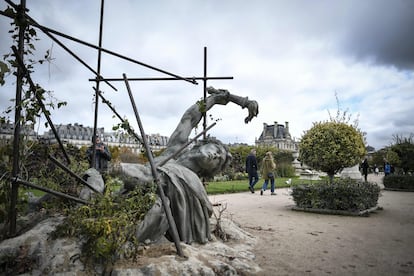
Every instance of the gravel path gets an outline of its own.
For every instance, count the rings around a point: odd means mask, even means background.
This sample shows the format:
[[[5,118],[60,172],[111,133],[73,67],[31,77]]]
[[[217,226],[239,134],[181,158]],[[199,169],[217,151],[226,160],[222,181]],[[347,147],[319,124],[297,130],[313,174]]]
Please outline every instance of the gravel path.
[[[257,243],[254,250],[257,262],[263,270],[259,275],[414,275],[414,193],[408,192],[383,191],[378,204],[384,210],[377,211],[368,217],[356,217],[318,214],[292,211],[290,207],[295,204],[288,193],[288,189],[276,189],[277,195],[272,197],[269,190],[262,196],[256,191],[255,195],[247,191],[243,193],[210,196],[212,203],[221,203],[228,208],[225,213],[229,216],[243,228],[257,237]],[[378,183],[382,187],[382,176],[369,175],[369,181]]]

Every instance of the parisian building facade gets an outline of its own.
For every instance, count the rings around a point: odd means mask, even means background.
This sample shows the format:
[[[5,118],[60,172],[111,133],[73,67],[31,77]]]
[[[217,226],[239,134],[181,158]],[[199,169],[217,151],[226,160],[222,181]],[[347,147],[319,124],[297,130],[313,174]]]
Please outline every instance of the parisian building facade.
[[[71,144],[78,147],[87,146],[92,144],[93,129],[94,128],[75,123],[76,124],[63,124],[55,125],[55,129],[59,137],[63,144]],[[133,137],[125,134],[114,132],[105,132],[104,128],[97,128],[96,133],[104,143],[108,146],[127,147],[131,152],[138,153],[143,150],[144,146]],[[57,143],[57,140],[52,130],[49,130],[42,135],[38,135],[31,127],[24,127],[24,134],[30,139],[42,139],[51,143]],[[154,150],[160,150],[166,147],[168,141],[168,137],[157,134],[151,134],[146,137],[151,149]],[[0,123],[0,140],[2,144],[10,143],[14,134],[14,125],[10,123]]]
[[[273,125],[269,125],[266,123],[263,124],[263,129],[261,135],[255,141],[255,146],[273,146],[279,149],[294,152],[298,152],[299,142],[295,141],[291,136],[289,129],[289,122],[285,122],[285,125],[279,124],[276,120]]]

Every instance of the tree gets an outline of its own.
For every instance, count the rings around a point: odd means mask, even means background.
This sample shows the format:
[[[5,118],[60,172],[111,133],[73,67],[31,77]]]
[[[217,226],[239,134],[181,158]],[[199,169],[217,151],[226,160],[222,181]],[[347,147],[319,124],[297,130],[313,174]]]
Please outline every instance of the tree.
[[[333,180],[333,176],[344,168],[353,166],[359,163],[366,152],[363,135],[356,127],[349,125],[344,122],[335,120],[331,121],[314,123],[313,127],[304,134],[301,140],[300,147],[299,159],[310,167],[327,173],[332,183]]]
[[[387,148],[383,148],[379,150],[374,152],[371,157],[371,163],[375,165],[381,170],[383,169],[384,160],[386,157]]]
[[[229,147],[229,150],[232,155],[232,160],[230,166],[233,174],[234,173],[241,173],[245,172],[246,157],[247,157],[253,147],[252,146],[242,145],[238,145],[240,146],[235,146]]]
[[[387,162],[391,163],[389,164],[395,167],[400,167],[401,163],[400,157],[399,156],[392,148],[388,148],[386,152],[385,159],[384,161]]]
[[[394,165],[398,166],[403,169],[403,170],[405,174],[409,172],[414,170],[414,142],[413,135],[412,133],[409,137],[405,137],[396,135],[394,135],[394,143],[391,147],[391,150],[396,153],[399,159],[399,163]],[[391,163],[393,161],[387,160]]]

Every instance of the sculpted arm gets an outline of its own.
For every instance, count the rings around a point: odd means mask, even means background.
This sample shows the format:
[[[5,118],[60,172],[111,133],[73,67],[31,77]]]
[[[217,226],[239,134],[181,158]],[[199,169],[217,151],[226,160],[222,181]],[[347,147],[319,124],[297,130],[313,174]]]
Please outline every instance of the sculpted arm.
[[[203,109],[206,111],[210,110],[214,105],[218,104],[223,105],[227,105],[227,103],[232,102],[244,108],[248,107],[249,114],[245,119],[245,123],[250,122],[253,117],[257,116],[258,112],[258,105],[256,101],[249,100],[248,97],[241,97],[236,95],[230,94],[229,90],[220,89],[216,89],[212,87],[208,87],[207,91],[209,95],[206,100],[205,108],[200,107],[201,105],[197,103],[188,108],[182,117],[178,125],[171,136],[168,143],[166,152],[172,152],[188,141],[189,136],[191,133],[192,129],[196,127],[201,120],[203,115]]]

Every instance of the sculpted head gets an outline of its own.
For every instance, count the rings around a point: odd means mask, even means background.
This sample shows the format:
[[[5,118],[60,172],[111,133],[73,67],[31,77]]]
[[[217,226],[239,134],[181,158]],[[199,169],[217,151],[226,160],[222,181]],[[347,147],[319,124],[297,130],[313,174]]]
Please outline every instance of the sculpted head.
[[[231,161],[232,157],[227,147],[222,143],[218,140],[214,138],[207,138],[206,140],[202,140],[197,142],[191,149],[183,153],[177,160],[177,162],[193,171],[201,177],[212,177],[218,173],[224,170]]]

